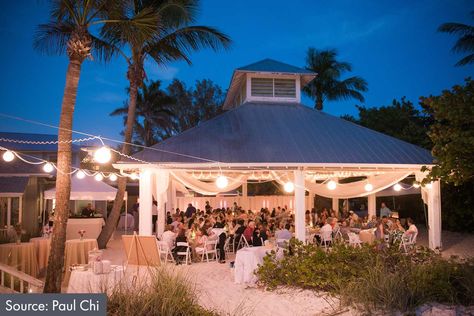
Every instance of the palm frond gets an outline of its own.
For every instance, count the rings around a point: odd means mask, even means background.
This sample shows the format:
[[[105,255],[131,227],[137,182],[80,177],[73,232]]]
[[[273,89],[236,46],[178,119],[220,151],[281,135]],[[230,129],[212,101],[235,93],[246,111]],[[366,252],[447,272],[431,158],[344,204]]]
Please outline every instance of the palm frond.
[[[438,32],[442,32],[452,34],[457,34],[463,36],[463,35],[467,35],[469,34],[474,35],[474,27],[465,24],[459,23],[444,23],[438,27]]]
[[[462,66],[470,64],[474,64],[474,54],[469,54],[471,55],[466,56],[460,60],[456,63],[456,66]]]
[[[183,59],[189,63],[191,62],[187,55],[191,52],[204,48],[209,48],[216,50],[221,48],[228,49],[231,43],[230,38],[216,29],[211,27],[203,26],[190,26],[179,29],[168,34],[161,38],[158,38],[154,41],[148,44],[145,50],[156,62],[160,63],[171,60]]]
[[[74,25],[64,22],[52,22],[54,21],[44,24],[40,24],[37,28],[35,32],[33,43],[33,47],[40,52],[52,55],[56,54],[60,55],[65,53],[68,41],[72,32],[74,29]]]
[[[474,52],[474,33],[469,35],[465,35],[458,39],[452,49],[455,52]]]

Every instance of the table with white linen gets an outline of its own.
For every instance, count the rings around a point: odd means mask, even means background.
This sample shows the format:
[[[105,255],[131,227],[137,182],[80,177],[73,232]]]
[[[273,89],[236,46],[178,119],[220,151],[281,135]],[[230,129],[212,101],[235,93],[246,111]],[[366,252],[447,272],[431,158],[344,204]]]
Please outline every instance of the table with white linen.
[[[104,219],[101,216],[96,218],[69,218],[67,223],[66,234],[66,238],[67,240],[79,238],[79,230],[85,230],[83,237],[86,238],[97,239],[105,223]]]
[[[362,230],[359,232],[359,236],[360,240],[364,243],[368,243],[370,244],[374,242],[375,240],[375,233],[374,235],[375,229],[365,229],[367,230]]]
[[[259,247],[248,247],[238,250],[236,256],[234,264],[235,273],[234,278],[234,282],[238,284],[244,283],[253,284],[257,282],[257,278],[254,272],[257,269],[258,265],[263,263],[263,258],[273,249],[263,246]]]
[[[46,237],[35,237],[37,238],[32,238],[31,237],[30,242],[34,244],[36,250],[36,254],[37,256],[39,273],[42,274],[45,270],[47,266],[50,251],[51,239]]]
[[[72,239],[66,241],[65,252],[65,263],[64,265],[66,273],[64,279],[67,284],[70,274],[69,267],[75,264],[87,264],[88,262],[89,251],[93,250],[98,248],[97,239]]]
[[[133,230],[134,228],[134,216],[131,214],[127,213],[126,215],[124,214],[121,215],[120,218],[118,225],[118,229],[125,230],[125,229],[129,230]]]
[[[18,270],[37,278],[38,272],[38,265],[36,252],[35,245],[30,242],[26,243],[14,243],[0,244],[0,262],[13,267]]]
[[[123,266],[112,266],[112,272],[105,274],[95,274],[90,268],[85,271],[77,270],[73,270],[71,273],[67,289],[67,293],[110,293],[115,287],[121,281],[123,277]]]

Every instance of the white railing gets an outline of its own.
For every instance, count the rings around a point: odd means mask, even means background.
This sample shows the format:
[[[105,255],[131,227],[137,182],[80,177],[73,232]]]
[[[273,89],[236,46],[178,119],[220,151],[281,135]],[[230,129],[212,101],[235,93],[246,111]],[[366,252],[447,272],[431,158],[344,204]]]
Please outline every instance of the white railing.
[[[38,293],[42,292],[44,286],[44,282],[31,276],[10,266],[0,263],[0,292],[21,293]]]

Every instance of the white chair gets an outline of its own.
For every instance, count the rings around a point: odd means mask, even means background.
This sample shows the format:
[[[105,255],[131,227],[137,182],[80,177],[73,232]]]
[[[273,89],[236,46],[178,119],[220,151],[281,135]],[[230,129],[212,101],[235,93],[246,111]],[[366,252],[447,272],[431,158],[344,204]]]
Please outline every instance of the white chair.
[[[174,259],[170,248],[167,242],[163,241],[157,241],[160,258],[164,255],[164,262],[167,262],[168,260],[173,263],[174,263]]]
[[[321,245],[326,249],[330,247],[332,243],[332,231],[324,231],[320,233],[321,241]]]
[[[186,250],[184,251],[179,251],[176,253],[178,257],[180,256],[184,256],[185,258],[185,263],[188,264],[188,259],[190,264],[191,262],[191,253],[189,244],[186,242],[177,242],[177,247],[186,247]]]
[[[340,229],[340,227],[336,227],[334,231],[333,230],[333,235],[334,239],[340,241],[344,241],[344,239],[342,233]]]
[[[242,234],[240,237],[239,241],[237,245],[237,249],[243,248],[246,247],[250,247],[250,246],[244,235]]]
[[[362,248],[362,241],[360,239],[358,235],[352,232],[348,232],[349,241],[349,245],[355,248],[356,247]]]
[[[217,261],[217,247],[218,241],[216,240],[208,240],[204,243],[204,247],[196,247],[195,252],[196,250],[196,253],[201,255],[201,261],[204,261],[204,256],[206,257],[206,261],[209,262],[209,254],[213,255],[211,259],[212,260]]]
[[[232,242],[232,237],[230,236],[228,236],[226,240],[224,245],[224,249],[226,253],[234,253],[235,251],[235,244],[236,243]]]
[[[404,252],[408,254],[408,250],[412,249],[416,244],[417,234],[419,233],[414,233],[416,234],[403,235],[401,239],[399,249],[403,248]]]

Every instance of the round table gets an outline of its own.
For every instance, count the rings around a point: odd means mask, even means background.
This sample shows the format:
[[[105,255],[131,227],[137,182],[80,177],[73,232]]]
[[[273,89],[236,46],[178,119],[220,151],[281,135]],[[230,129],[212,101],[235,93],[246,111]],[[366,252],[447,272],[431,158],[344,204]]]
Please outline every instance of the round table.
[[[76,270],[72,270],[67,289],[67,293],[109,293],[114,290],[115,286],[120,283],[123,277],[124,269],[122,266],[112,266],[112,272],[105,274],[94,274],[91,269],[84,271]]]
[[[362,242],[372,244],[375,240],[375,233],[374,235],[375,229],[367,229],[365,230],[361,230],[359,233],[359,237]]]
[[[34,243],[29,242],[27,243],[16,243],[0,244],[0,262],[16,268],[16,269],[37,278],[38,272],[38,264],[36,251]]]
[[[32,238],[31,237],[30,242],[34,244],[35,246],[37,256],[39,272],[40,275],[44,272],[47,266],[49,257],[51,241],[51,239],[46,237],[35,237],[37,238]]]
[[[65,252],[65,262],[64,266],[66,274],[65,273],[64,281],[67,283],[69,280],[70,274],[69,267],[74,264],[88,264],[88,259],[89,251],[93,250],[98,248],[97,239],[71,239],[66,241]]]

